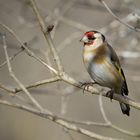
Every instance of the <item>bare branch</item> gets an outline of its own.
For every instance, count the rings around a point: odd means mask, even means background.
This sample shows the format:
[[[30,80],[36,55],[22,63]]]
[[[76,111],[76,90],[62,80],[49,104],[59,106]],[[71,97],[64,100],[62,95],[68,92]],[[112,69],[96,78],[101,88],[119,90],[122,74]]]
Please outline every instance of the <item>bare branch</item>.
[[[26,94],[35,106],[41,110],[43,110],[43,109],[37,101],[33,98],[29,92],[24,86],[18,79],[13,72],[9,59],[8,53],[7,50],[6,40],[4,35],[2,36],[3,40],[3,46],[5,54],[6,59],[9,72],[10,75],[20,87]]]
[[[109,121],[105,113],[103,106],[102,98],[102,94],[100,94],[99,97],[99,104],[102,115],[107,125],[108,123],[110,125],[111,122]]]
[[[68,122],[76,124],[85,125],[90,126],[91,125],[103,127],[107,127],[109,124],[97,122],[89,121],[84,121],[80,120],[68,119],[67,117],[67,122]]]
[[[0,89],[1,89],[10,93],[13,94],[15,93],[14,89],[10,88],[6,86],[1,83],[0,84]]]
[[[45,66],[56,75],[58,75],[58,72],[52,67],[45,62],[44,61],[44,60],[36,56],[30,49],[26,49],[25,52],[26,50],[27,55],[29,55],[29,56],[34,58]]]
[[[99,103],[101,112],[103,117],[105,121],[106,127],[112,128],[113,129],[121,133],[125,134],[129,136],[138,137],[140,137],[140,134],[137,134],[123,129],[116,126],[117,125],[112,124],[111,120],[110,122],[106,115],[105,111],[103,107],[102,96],[102,94],[100,94],[99,97]]]
[[[75,125],[66,121],[66,120],[60,117],[53,114],[46,113],[45,111],[41,111],[34,109],[33,108],[18,104],[14,104],[4,100],[0,100],[0,104],[3,104],[8,106],[17,108],[31,113],[39,116],[43,118],[49,119],[50,120],[70,130],[83,134],[89,137],[94,138],[98,140],[121,140],[123,139],[118,139],[110,137],[106,137],[95,133],[85,129],[78,127]]]
[[[13,30],[4,24],[0,22],[0,25],[5,28],[8,32],[14,36],[15,38],[26,51],[29,56],[33,57],[38,61],[48,68],[57,75],[59,73],[57,71],[46,63],[40,58],[38,57],[29,49],[27,47],[16,34]]]
[[[61,52],[66,46],[67,48],[69,44],[70,45],[74,39],[79,38],[79,36],[82,34],[79,32],[75,32],[73,33],[64,40],[58,45],[58,50],[57,48],[58,52]]]
[[[128,98],[129,97],[122,96],[118,94],[114,94],[113,97],[113,99],[118,101],[121,102],[128,104],[133,107],[139,110],[140,110],[140,103]],[[82,89],[82,88],[79,83],[80,82],[78,82],[74,79],[65,73],[62,75],[62,80],[70,84]],[[100,95],[100,91],[96,88],[91,86],[90,85],[88,89],[84,89],[87,91],[93,94]],[[102,92],[101,90],[103,96],[108,98],[110,98],[106,96],[106,92]]]
[[[97,0],[101,3],[102,3],[109,13],[118,21],[122,24],[131,29],[135,31],[140,32],[140,29],[134,27],[129,24],[128,24],[123,21],[113,13],[113,12],[109,7],[104,0]]]
[[[125,134],[129,136],[138,137],[140,137],[140,134],[134,133],[123,129],[118,127],[110,122],[107,117],[104,110],[102,100],[102,96],[100,93],[99,98],[99,103],[101,112],[105,121],[105,123],[94,122],[88,121],[80,121],[82,120],[78,121],[80,120],[67,119],[67,121],[71,123],[83,125],[92,126],[92,125],[100,127],[106,127],[111,128],[117,131],[118,132]]]
[[[61,16],[60,19],[60,20],[66,24],[67,24],[74,27],[83,31],[87,31],[93,29],[91,28],[90,28],[87,26],[83,24],[77,22],[69,19],[65,17]]]
[[[46,32],[47,31],[46,28],[45,23],[43,19],[40,14],[36,4],[35,0],[30,0],[31,4],[31,5],[36,16],[40,26],[42,33],[43,33],[46,40],[48,44],[48,46],[49,46],[54,58],[54,59],[56,62],[59,72],[59,74],[63,72],[63,67],[61,63],[61,61],[55,48],[53,42],[51,38],[50,33]]]
[[[123,129],[116,126],[112,124],[111,123],[110,128],[112,128],[117,131],[125,134],[129,136],[138,137],[140,137],[140,134],[134,133]]]
[[[26,86],[26,89],[28,89],[40,86],[46,84],[56,82],[60,80],[62,80],[57,76],[49,79],[48,79],[40,81],[38,81],[32,84]],[[22,91],[22,89],[20,88],[15,88],[15,93]]]
[[[20,50],[16,52],[13,56],[9,57],[10,62],[12,60],[18,55],[22,52],[23,52],[23,51],[22,47]],[[4,61],[1,65],[0,63],[0,68],[7,64],[7,61]]]
[[[53,39],[57,28],[59,24],[60,18],[59,19],[60,15],[63,16],[64,16],[65,13],[74,5],[75,1],[76,0],[72,0],[70,1],[66,1],[66,5],[65,3],[62,9],[61,7],[61,9],[57,7],[55,8],[53,13],[50,15],[53,15],[58,18],[55,18],[54,24],[54,26],[55,24],[54,29],[51,35]],[[61,10],[61,11],[60,12],[60,10]]]

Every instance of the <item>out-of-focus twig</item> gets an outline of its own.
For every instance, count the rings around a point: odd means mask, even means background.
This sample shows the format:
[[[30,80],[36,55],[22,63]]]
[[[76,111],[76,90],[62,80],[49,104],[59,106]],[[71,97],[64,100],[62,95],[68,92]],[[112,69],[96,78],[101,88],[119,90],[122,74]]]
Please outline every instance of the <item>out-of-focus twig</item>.
[[[74,5],[75,1],[76,0],[72,0],[70,1],[66,1],[66,4],[63,5],[63,9],[62,7],[60,11],[60,8],[55,8],[53,13],[55,16],[56,17],[57,17],[54,22],[54,29],[51,35],[53,39],[57,28],[59,24],[60,18],[59,20],[60,15],[63,16],[64,16],[67,11]]]
[[[109,121],[105,113],[103,106],[102,98],[102,94],[100,94],[99,97],[99,104],[101,112],[105,122],[106,122],[106,124],[110,125],[111,122]]]
[[[8,32],[14,36],[15,38],[25,50],[29,56],[33,57],[34,58],[45,66],[49,69],[54,73],[57,75],[58,72],[53,68],[50,66],[40,58],[38,57],[29,49],[27,47],[21,40],[19,37],[20,36],[17,36],[15,32],[10,28],[4,24],[0,22],[0,25],[5,28]]]
[[[131,25],[126,23],[120,19],[120,18],[116,16],[106,3],[104,0],[97,0],[101,3],[102,3],[109,13],[118,21],[122,24],[131,29],[135,31],[140,32],[140,29],[137,28],[132,26]]]
[[[32,102],[38,109],[43,110],[43,109],[37,101],[33,98],[29,92],[25,87],[18,79],[13,72],[10,62],[7,50],[7,47],[5,35],[2,36],[3,42],[3,46],[5,54],[6,59],[9,72],[10,75],[15,81],[19,86],[25,93]]]
[[[60,20],[66,24],[67,24],[74,27],[83,31],[87,31],[92,29],[93,28],[89,28],[89,27],[85,25],[72,20],[71,20],[68,18],[62,16],[58,17],[60,18]]]
[[[23,52],[23,48],[22,48],[15,53],[15,54],[10,57],[9,58],[10,62],[12,60],[18,55],[22,52]],[[7,64],[7,61],[4,61],[1,65],[0,63],[0,68]]]
[[[38,57],[29,49],[25,49],[25,50],[28,56],[29,55],[31,57],[32,57],[41,63],[45,66],[56,75],[58,74],[57,70],[56,70],[51,66],[48,64],[42,59]]]
[[[14,89],[10,88],[6,86],[1,83],[0,84],[0,89],[1,89],[10,93],[14,94]]]
[[[130,59],[135,58],[139,58],[140,56],[140,52],[127,51],[123,51],[123,52],[118,53],[121,54],[119,55],[125,58],[132,58]]]
[[[0,100],[0,104],[3,104],[8,106],[17,108],[31,113],[39,116],[43,118],[49,119],[50,120],[70,130],[75,131],[79,133],[83,134],[91,138],[94,138],[98,140],[121,140],[123,139],[119,139],[110,137],[103,136],[90,131],[83,128],[81,128],[77,126],[74,124],[72,124],[68,122],[64,119],[56,115],[47,113],[45,111],[41,111],[34,109],[33,108],[18,104],[14,104],[4,100]]]
[[[102,94],[100,94],[99,97],[99,104],[102,115],[105,121],[106,126],[105,124],[105,126],[113,129],[117,131],[127,135],[130,136],[136,137],[140,137],[140,134],[134,133],[118,127],[115,125],[111,123],[113,122],[109,121],[109,119],[107,117],[103,107]]]
[[[62,67],[61,61],[58,54],[57,53],[56,49],[55,48],[49,32],[47,32],[44,20],[43,19],[40,14],[36,4],[35,0],[30,0],[31,4],[31,8],[32,7],[35,14],[39,23],[42,33],[43,33],[46,40],[48,44],[48,46],[49,46],[52,53],[55,61],[57,65],[59,72],[59,74],[63,73],[64,69],[63,71],[63,65]]]
[[[64,38],[63,42],[61,42],[58,46],[58,50],[57,48],[58,52],[61,52],[64,48],[69,46],[73,41],[73,39],[74,41],[77,37],[78,39],[81,34],[81,32],[75,32],[73,33],[65,39]]]
[[[65,92],[66,88],[65,90],[60,90],[63,89],[59,86],[60,91],[64,92],[61,97],[61,103],[60,114],[63,118],[67,112],[68,100],[68,96],[71,94],[65,94],[66,92],[70,92],[68,90]],[[67,128],[63,127],[62,130],[62,132],[64,132],[68,135],[70,139],[74,140],[73,136],[72,135]]]

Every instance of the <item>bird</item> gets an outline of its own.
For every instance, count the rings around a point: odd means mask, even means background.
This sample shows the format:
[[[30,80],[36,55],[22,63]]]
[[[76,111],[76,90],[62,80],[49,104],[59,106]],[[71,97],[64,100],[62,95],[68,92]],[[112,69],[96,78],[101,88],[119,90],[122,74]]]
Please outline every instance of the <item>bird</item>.
[[[113,95],[114,93],[119,94],[123,96],[127,96],[129,91],[128,92],[128,88],[125,76],[118,57],[115,51],[107,41],[104,35],[98,31],[90,30],[92,31],[89,31],[85,32],[80,41],[83,43],[83,61],[86,68],[92,80],[97,84],[104,87],[108,87],[110,89],[107,93],[111,99],[112,100],[113,99]],[[130,107],[129,105],[119,101],[122,113],[128,116],[130,115]]]

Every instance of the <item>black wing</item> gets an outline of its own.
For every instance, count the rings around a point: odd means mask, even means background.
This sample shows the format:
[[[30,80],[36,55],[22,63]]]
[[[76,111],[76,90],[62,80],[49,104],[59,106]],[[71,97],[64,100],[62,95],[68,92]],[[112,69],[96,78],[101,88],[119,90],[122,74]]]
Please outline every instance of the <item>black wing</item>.
[[[116,53],[113,49],[108,43],[107,45],[109,49],[110,58],[112,62],[118,71],[124,82],[122,86],[121,93],[122,95],[126,94],[124,95],[128,95],[128,89],[125,76],[123,71],[121,67],[119,59]]]

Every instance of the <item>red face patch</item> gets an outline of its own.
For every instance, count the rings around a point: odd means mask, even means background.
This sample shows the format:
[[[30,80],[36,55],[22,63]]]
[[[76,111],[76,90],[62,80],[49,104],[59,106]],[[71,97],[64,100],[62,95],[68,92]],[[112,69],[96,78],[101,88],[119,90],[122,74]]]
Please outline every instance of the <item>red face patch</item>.
[[[94,34],[93,32],[86,32],[85,34],[88,38],[92,38]]]

